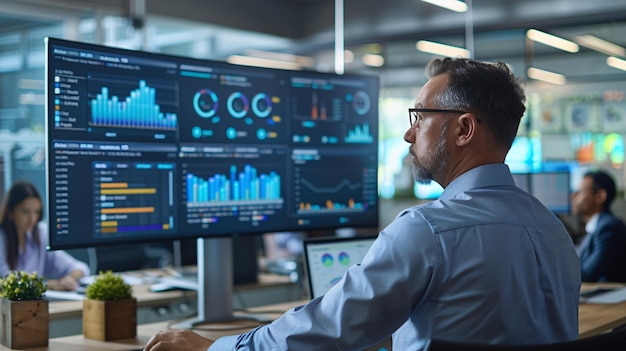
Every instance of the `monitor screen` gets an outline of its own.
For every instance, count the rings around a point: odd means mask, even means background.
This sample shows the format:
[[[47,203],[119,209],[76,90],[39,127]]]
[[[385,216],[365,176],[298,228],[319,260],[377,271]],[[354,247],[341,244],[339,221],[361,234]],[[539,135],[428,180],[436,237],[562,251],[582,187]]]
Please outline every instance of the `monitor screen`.
[[[541,201],[546,207],[555,213],[560,214],[570,214],[570,199],[571,195],[570,178],[570,173],[566,171],[556,171],[554,172],[546,172],[530,173],[531,194]]]
[[[342,278],[345,272],[353,265],[360,264],[363,258],[377,237],[356,237],[332,237],[314,238],[306,239],[303,243],[303,251],[305,270],[305,274],[307,278],[309,295],[312,299],[323,295]]]
[[[217,236],[280,231],[344,227],[374,227],[378,225],[377,166],[379,79],[375,77],[278,70],[232,65],[228,63],[125,50],[48,38],[46,67],[47,129],[47,188],[49,196],[50,244],[51,248],[66,248],[115,243]]]
[[[571,176],[568,170],[557,171],[544,171],[529,173],[513,173],[513,178],[517,186],[535,197],[545,206],[553,212],[557,214],[570,214],[571,180]]]
[[[50,249],[57,249],[191,238],[197,238],[198,276],[198,319],[189,323],[226,319],[232,316],[232,236],[237,235],[347,227],[378,227],[379,209],[377,183],[379,77],[280,70],[241,66],[221,62],[128,50],[51,38],[46,38],[46,174]]]

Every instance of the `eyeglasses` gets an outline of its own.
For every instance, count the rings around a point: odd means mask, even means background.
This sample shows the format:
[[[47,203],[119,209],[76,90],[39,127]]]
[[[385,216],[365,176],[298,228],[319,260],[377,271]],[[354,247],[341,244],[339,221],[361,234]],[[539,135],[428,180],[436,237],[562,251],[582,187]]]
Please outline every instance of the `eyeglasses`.
[[[418,113],[425,112],[448,113],[458,113],[463,114],[467,113],[466,111],[447,109],[441,109],[421,108],[410,108],[408,109],[409,115],[409,119],[411,128],[417,121],[417,120],[423,118]],[[481,123],[480,119],[476,118],[477,122]]]

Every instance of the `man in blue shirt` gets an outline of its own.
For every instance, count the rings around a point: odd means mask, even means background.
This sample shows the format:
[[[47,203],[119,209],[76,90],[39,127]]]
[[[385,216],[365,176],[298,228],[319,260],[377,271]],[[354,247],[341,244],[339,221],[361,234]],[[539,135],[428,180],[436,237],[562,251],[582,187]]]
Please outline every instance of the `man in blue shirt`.
[[[445,190],[438,200],[402,211],[390,225],[383,229],[360,265],[354,265],[326,295],[289,311],[272,323],[244,334],[220,338],[213,343],[189,331],[171,331],[157,334],[146,344],[146,350],[307,350],[361,350],[392,335],[393,350],[424,350],[432,339],[499,344],[537,344],[576,339],[578,335],[578,297],[580,285],[580,265],[572,242],[562,223],[536,199],[516,187],[504,159],[513,141],[525,109],[523,88],[504,63],[490,64],[459,58],[432,61],[427,69],[430,79],[422,89],[409,113],[410,125],[405,135],[412,158],[414,179],[419,182],[437,181]]]

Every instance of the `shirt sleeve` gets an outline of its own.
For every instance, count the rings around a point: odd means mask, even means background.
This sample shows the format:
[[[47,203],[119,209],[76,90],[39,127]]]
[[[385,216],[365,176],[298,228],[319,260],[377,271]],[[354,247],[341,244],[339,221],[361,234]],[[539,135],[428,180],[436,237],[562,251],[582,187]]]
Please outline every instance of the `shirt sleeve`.
[[[76,259],[64,251],[50,251],[46,253],[45,277],[52,279],[58,279],[70,273],[75,270],[81,270],[84,275],[88,275],[90,271],[88,266],[83,262]]]
[[[430,283],[434,278],[438,249],[437,242],[427,222],[415,211],[409,211],[402,214],[380,234],[360,264],[352,266],[338,283],[329,290],[326,295],[289,311],[270,324],[238,336],[221,338],[208,350],[212,351],[235,350],[306,350],[363,349],[385,339],[406,322],[413,309],[425,298]]]
[[[217,340],[209,347],[207,351],[228,351],[235,350],[235,349],[237,342],[239,336],[235,335],[233,336],[228,336],[222,337]],[[240,335],[243,336],[244,334]]]
[[[46,224],[40,224],[38,229],[41,242],[40,248],[45,256],[44,272],[43,275],[48,279],[57,279],[66,275],[75,270],[81,270],[84,275],[88,275],[90,271],[87,264],[76,259],[64,251],[60,250],[55,250],[47,251],[48,236]]]

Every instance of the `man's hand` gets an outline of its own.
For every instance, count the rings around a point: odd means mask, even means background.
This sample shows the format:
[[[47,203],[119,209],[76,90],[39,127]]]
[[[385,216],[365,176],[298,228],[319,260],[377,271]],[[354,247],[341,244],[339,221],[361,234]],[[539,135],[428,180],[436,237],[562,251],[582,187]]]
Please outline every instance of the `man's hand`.
[[[150,339],[144,347],[144,351],[206,351],[213,343],[213,341],[207,339],[189,330],[169,330],[171,331],[160,332],[152,337]]]

